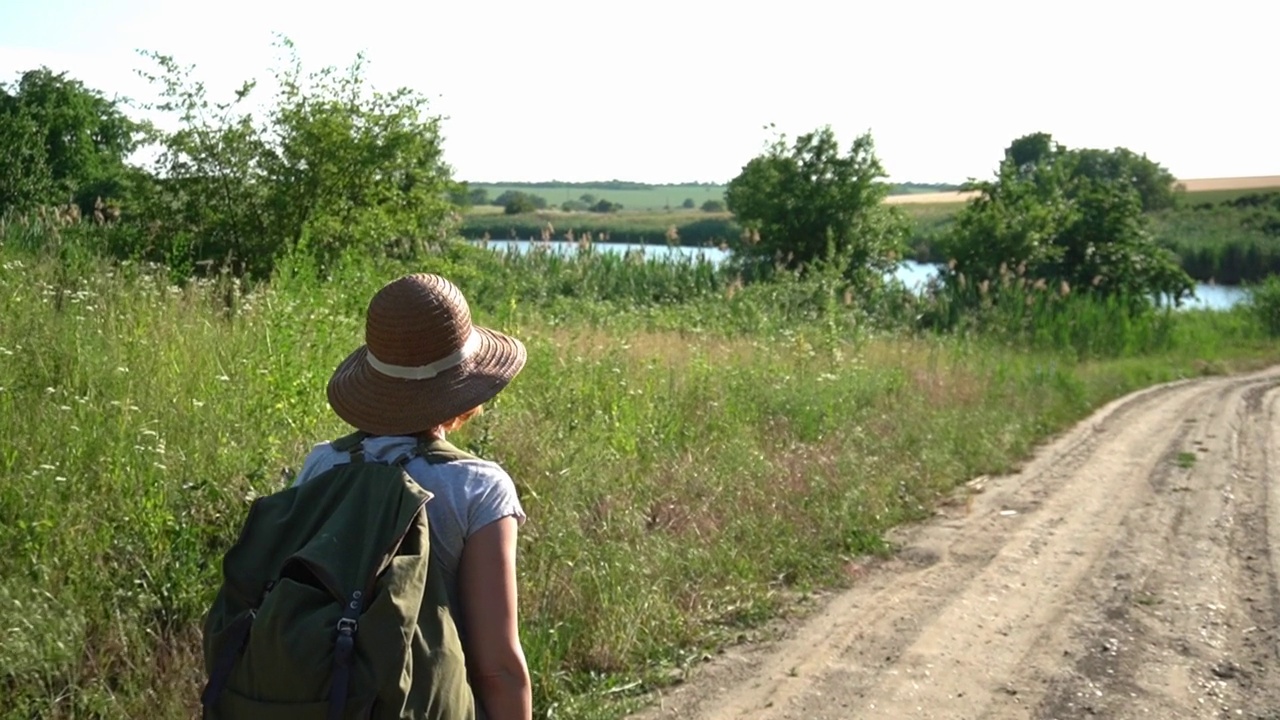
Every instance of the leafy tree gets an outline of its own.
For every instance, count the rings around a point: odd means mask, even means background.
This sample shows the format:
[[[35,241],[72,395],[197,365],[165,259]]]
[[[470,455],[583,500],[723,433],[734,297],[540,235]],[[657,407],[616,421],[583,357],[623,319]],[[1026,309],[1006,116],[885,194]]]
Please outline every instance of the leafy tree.
[[[1156,162],[1122,147],[1111,150],[1093,149],[1068,149],[1054,141],[1050,134],[1039,132],[1016,138],[1005,152],[1005,159],[1024,172],[1039,165],[1060,162],[1067,164],[1072,173],[1100,181],[1111,181],[1129,184],[1138,192],[1143,210],[1148,211],[1173,207],[1177,196],[1175,190],[1176,180],[1170,172]]]
[[[267,271],[288,246],[269,224],[269,178],[260,161],[266,153],[264,133],[250,113],[240,110],[255,86],[249,81],[236,90],[234,100],[218,103],[209,99],[205,85],[190,78],[191,67],[182,67],[170,56],[142,52],[156,63],[159,75],[142,71],[138,73],[159,88],[159,101],[145,105],[149,109],[178,116],[178,129],[172,131],[154,130],[150,141],[160,149],[154,165],[159,182],[144,211],[152,238],[157,244],[169,240],[165,261],[176,266],[206,260],[230,260],[238,272]]]
[[[388,240],[442,240],[454,226],[448,195],[455,187],[451,169],[444,161],[439,116],[428,115],[426,98],[405,87],[386,93],[367,90],[363,76],[365,60],[361,53],[344,73],[330,66],[305,76],[292,43],[285,39],[281,42],[289,54],[289,65],[276,76],[280,87],[269,121],[268,142],[263,160],[272,189],[272,217],[283,221],[278,233],[297,246],[307,246],[327,257],[352,248],[380,250]]]
[[[1077,173],[1099,180],[1106,180],[1129,184],[1138,192],[1143,211],[1149,211],[1170,208],[1176,204],[1176,180],[1170,172],[1144,155],[1139,155],[1121,146],[1112,150],[1081,149],[1074,151],[1077,155]]]
[[[99,196],[116,199],[126,196],[141,178],[139,171],[126,163],[126,158],[137,148],[145,126],[129,118],[115,101],[73,79],[44,67],[25,72],[13,87],[0,86],[0,177],[0,212],[46,204],[76,203],[84,213],[91,213]]]
[[[1048,133],[1038,132],[1015,139],[1005,153],[1005,157],[1017,168],[1029,167],[1048,160],[1060,153],[1061,149]]]
[[[580,200],[571,200],[573,199],[562,202],[561,209],[566,212],[574,212],[587,211],[590,207]]]
[[[597,201],[597,197],[591,193],[585,193],[581,195],[579,199],[584,205],[589,206],[595,205]]]
[[[1047,153],[1038,139],[1029,153],[1022,137],[1007,150],[995,180],[969,183],[965,188],[980,193],[959,214],[943,245],[954,261],[940,273],[942,282],[952,287],[1010,280],[1015,276],[1053,288],[1064,287],[1070,291],[1131,298],[1139,305],[1146,305],[1149,294],[1162,293],[1178,301],[1192,291],[1193,284],[1171,253],[1157,245],[1151,236],[1139,193],[1134,184],[1080,167],[1092,157],[1051,143]]]
[[[439,117],[427,113],[427,99],[405,88],[382,93],[365,87],[363,54],[345,72],[329,66],[305,75],[292,43],[283,37],[278,45],[286,51],[285,66],[274,74],[278,89],[275,103],[260,120],[244,108],[255,84],[247,81],[227,103],[209,99],[204,84],[190,79],[190,67],[181,67],[169,56],[144,52],[160,67],[156,75],[143,74],[160,88],[160,102],[153,107],[178,115],[180,129],[154,135],[161,148],[157,174],[164,178],[150,218],[158,232],[190,239],[185,252],[203,259],[230,258],[235,271],[265,275],[282,255],[299,249],[327,261],[345,252],[358,251],[381,254],[394,250],[415,252],[423,241],[445,237],[456,221],[449,196],[458,190],[443,159]]]
[[[46,203],[54,196],[52,176],[48,166],[47,154],[44,150],[39,125],[24,108],[5,103],[9,106],[0,111],[0,214],[10,210],[23,210]]]
[[[685,209],[692,209],[696,207],[696,201],[692,198],[687,198],[682,202],[681,207]]]
[[[467,182],[463,181],[459,181],[454,183],[452,188],[449,193],[450,202],[460,208],[468,208],[478,204],[482,205],[488,203],[484,202],[476,203],[473,200],[479,195],[483,200],[487,200],[487,191],[482,188],[471,188]]]
[[[469,188],[467,200],[469,205],[475,206],[490,205],[490,200],[488,190],[482,187]]]
[[[546,208],[547,204],[543,197],[517,190],[507,190],[494,200],[494,204],[503,207],[505,214],[518,214],[532,212]]]
[[[709,199],[702,204],[701,209],[703,212],[712,213],[724,212],[726,208],[725,202],[721,200]]]
[[[792,146],[780,135],[760,156],[753,158],[727,186],[726,204],[749,232],[735,247],[735,252],[764,263],[780,262],[793,269],[822,261],[838,265],[848,279],[863,287],[879,285],[896,264],[909,226],[900,211],[883,203],[890,186],[880,180],[887,176],[875,154],[870,133],[857,137],[844,155],[830,126],[797,137]]]
[[[591,212],[600,213],[613,213],[623,208],[621,204],[612,202],[605,199],[601,199],[589,208]]]

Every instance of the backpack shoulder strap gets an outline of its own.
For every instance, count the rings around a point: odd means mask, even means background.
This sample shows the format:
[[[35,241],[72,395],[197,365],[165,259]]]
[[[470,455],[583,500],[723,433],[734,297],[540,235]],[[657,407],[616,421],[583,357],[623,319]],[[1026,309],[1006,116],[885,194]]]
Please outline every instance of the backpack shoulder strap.
[[[336,451],[350,454],[352,463],[363,462],[363,441],[371,435],[363,431],[357,431],[330,442],[331,446]]]
[[[418,445],[417,455],[431,464],[442,464],[450,462],[465,460],[475,460],[480,458],[474,455],[461,450],[444,439],[434,438]]]
[[[439,437],[417,444],[413,451],[397,458],[393,464],[402,464],[414,456],[421,457],[431,464],[440,464],[464,460],[475,460],[480,458],[459,448]],[[363,462],[363,441],[372,435],[361,430],[331,441],[331,446],[335,451],[352,454],[352,462]]]
[[[340,452],[349,452],[359,445],[371,435],[369,433],[362,431],[357,431],[336,439],[331,442],[331,446],[336,450]]]

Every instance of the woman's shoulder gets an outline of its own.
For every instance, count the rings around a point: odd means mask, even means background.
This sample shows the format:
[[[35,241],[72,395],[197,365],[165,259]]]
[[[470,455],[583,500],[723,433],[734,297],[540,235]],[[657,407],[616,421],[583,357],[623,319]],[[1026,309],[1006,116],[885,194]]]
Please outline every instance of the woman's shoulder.
[[[347,454],[338,451],[330,440],[314,444],[302,462],[302,466],[292,484],[296,486],[322,473],[338,464],[339,460],[345,458]]]
[[[467,450],[463,450],[444,440],[435,440],[419,448],[419,456],[429,464],[447,472],[459,473],[479,477],[488,477],[498,479],[510,479],[509,474],[499,463],[479,456]]]
[[[434,462],[428,461],[428,464],[439,472],[462,477],[469,483],[513,483],[511,476],[504,467],[497,462],[472,455],[464,457],[453,458],[445,462]]]
[[[453,488],[454,501],[467,507],[470,531],[476,530],[496,520],[513,515],[519,524],[523,524],[526,517],[515,482],[505,468],[496,462],[476,457],[449,462],[447,472],[459,473],[463,477],[455,477],[453,482],[445,482]]]

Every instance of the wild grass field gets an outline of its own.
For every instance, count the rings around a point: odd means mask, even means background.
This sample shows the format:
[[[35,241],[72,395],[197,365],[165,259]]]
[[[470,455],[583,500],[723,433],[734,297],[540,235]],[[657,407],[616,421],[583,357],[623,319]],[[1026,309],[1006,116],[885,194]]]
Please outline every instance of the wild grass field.
[[[920,331],[911,318],[946,308],[916,306],[900,296],[853,297],[820,278],[743,286],[707,263],[648,260],[587,251],[575,257],[505,254],[448,242],[412,266],[364,257],[321,271],[302,260],[284,263],[269,282],[249,284],[224,276],[175,283],[166,269],[98,260],[50,239],[47,229],[8,225],[0,240],[0,568],[0,719],[193,717],[200,685],[199,625],[218,581],[219,563],[253,499],[284,486],[311,444],[348,431],[326,406],[323,387],[335,364],[361,340],[364,305],[378,286],[406,270],[439,272],[454,280],[470,298],[475,319],[521,338],[530,350],[526,371],[455,440],[509,468],[530,517],[519,545],[523,638],[534,680],[536,717],[599,720],[619,717],[645,690],[671,682],[713,650],[749,636],[777,613],[802,612],[813,593],[848,583],[858,558],[887,551],[886,529],[924,516],[945,492],[972,476],[1013,468],[1032,446],[1113,397],[1157,381],[1273,364],[1280,353],[1257,307],[1221,312],[1154,313],[1122,320],[1115,308],[1055,294],[993,293],[983,316],[953,334]]]

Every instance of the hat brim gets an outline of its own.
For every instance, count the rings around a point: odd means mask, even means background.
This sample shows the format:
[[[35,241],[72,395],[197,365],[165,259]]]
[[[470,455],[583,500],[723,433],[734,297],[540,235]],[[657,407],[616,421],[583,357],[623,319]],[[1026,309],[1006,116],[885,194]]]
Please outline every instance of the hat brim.
[[[441,372],[433,378],[422,380],[399,379],[380,373],[366,360],[368,346],[362,346],[349,355],[335,370],[327,388],[328,401],[337,415],[357,429],[376,435],[409,435],[435,427],[493,398],[520,372],[526,361],[526,349],[520,341],[487,328],[472,326],[480,341],[475,352],[458,365]]]

